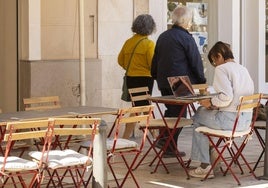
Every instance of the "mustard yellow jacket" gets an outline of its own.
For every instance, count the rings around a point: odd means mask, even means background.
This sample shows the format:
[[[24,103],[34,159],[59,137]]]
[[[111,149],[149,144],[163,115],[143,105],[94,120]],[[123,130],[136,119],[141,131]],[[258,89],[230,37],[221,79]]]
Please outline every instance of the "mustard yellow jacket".
[[[148,39],[147,36],[143,36],[138,34],[135,34],[125,42],[118,56],[118,63],[122,68],[126,70],[132,53],[135,46],[139,41],[140,40],[145,37],[146,39],[142,40],[138,45],[135,50],[132,58],[130,66],[128,70],[127,76],[140,76],[151,77],[151,72],[150,74],[151,68],[152,60],[154,52],[155,44],[152,40]]]

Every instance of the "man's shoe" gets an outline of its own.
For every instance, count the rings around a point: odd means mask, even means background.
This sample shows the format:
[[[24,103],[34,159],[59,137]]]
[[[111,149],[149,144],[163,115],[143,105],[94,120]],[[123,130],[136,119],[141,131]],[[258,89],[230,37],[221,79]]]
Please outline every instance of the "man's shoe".
[[[156,142],[155,147],[156,147],[160,149],[162,149],[162,146],[163,148],[166,142],[166,138],[161,138]]]
[[[208,165],[207,168],[203,169],[204,168],[199,167],[193,170],[191,170],[189,171],[189,175],[192,177],[201,178],[205,178],[205,177],[210,169],[211,167],[211,165]],[[212,170],[208,177],[209,178],[214,178],[214,175],[213,170]]]
[[[172,151],[167,151],[163,154],[163,158],[172,158],[176,157],[175,153]],[[181,157],[185,157],[186,155],[186,153],[184,152],[179,152],[179,156]]]

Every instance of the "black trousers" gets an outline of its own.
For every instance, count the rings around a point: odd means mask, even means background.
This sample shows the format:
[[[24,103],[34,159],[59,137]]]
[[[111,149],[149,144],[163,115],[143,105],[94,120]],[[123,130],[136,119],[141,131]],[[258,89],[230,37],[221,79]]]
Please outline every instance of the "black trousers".
[[[167,109],[165,111],[164,116],[167,117],[178,117],[178,116],[183,108],[183,105],[175,105],[165,104],[165,105]],[[165,89],[160,89],[160,91],[162,96],[173,95],[172,90],[169,88],[163,88]],[[180,132],[180,128],[179,130],[178,127],[174,135],[173,134],[173,138],[176,144],[177,144],[177,140]],[[168,137],[168,132],[166,131],[165,130],[164,137]],[[186,117],[187,113],[186,109],[182,117]],[[174,129],[170,129],[171,132]]]

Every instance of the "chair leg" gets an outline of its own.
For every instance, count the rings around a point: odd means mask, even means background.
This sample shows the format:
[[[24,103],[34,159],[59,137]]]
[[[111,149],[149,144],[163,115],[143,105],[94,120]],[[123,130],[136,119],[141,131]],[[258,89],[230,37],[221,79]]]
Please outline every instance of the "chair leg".
[[[265,144],[264,140],[261,135],[258,128],[254,128],[254,130],[259,141],[262,148],[262,151],[252,170],[255,171],[258,166],[258,165],[261,160],[263,155],[264,155],[265,149]],[[265,130],[263,129],[262,129],[260,130]]]
[[[211,164],[211,167],[209,171],[205,177],[204,176],[203,181],[206,180],[213,169],[216,165],[219,159],[223,159],[222,160],[226,166],[226,172],[230,170],[230,172],[238,184],[238,185],[242,185],[241,184],[239,180],[233,171],[231,167],[232,162],[234,161],[232,160],[231,159],[231,163],[228,163],[224,157],[223,156],[223,155],[225,151],[228,147],[228,145],[226,144],[223,145],[220,151],[218,146],[218,144],[222,142],[222,140],[218,140],[216,144],[214,143],[212,138],[208,135],[207,136],[208,138],[210,143],[215,150],[218,154],[218,155],[217,159],[212,163],[214,164]],[[225,176],[225,173],[224,174]]]
[[[143,156],[136,165],[133,169],[134,170],[136,170],[138,167],[143,161],[150,152],[152,149],[156,155],[154,160],[152,161],[154,161],[158,158],[163,166],[167,173],[168,174],[169,172],[165,164],[161,158],[160,158],[158,153],[156,149],[155,150],[155,146],[158,140],[159,140],[157,136],[156,140],[152,141],[149,136],[150,135],[146,135],[146,137],[148,141],[150,146],[149,148]],[[151,162],[149,166],[152,166],[152,162]],[[144,130],[143,131],[144,133]]]
[[[252,170],[253,171],[255,171],[258,166],[259,162],[260,162],[263,155],[264,155],[265,149],[263,149],[259,157]]]
[[[129,174],[130,174],[137,187],[140,187],[132,171],[132,169],[139,155],[138,153],[134,158],[134,160],[132,162],[130,166],[129,166],[127,161],[125,157],[124,156],[124,155],[121,156],[128,170],[122,182],[121,183],[120,187],[123,187],[124,184]]]

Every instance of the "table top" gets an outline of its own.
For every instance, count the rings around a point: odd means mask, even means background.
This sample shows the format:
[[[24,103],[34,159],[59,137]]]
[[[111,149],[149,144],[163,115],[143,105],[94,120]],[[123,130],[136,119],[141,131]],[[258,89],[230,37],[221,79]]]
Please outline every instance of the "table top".
[[[114,108],[103,107],[91,106],[77,106],[73,107],[65,107],[54,109],[46,110],[26,111],[20,111],[8,113],[0,113],[0,124],[4,125],[6,122],[24,120],[29,120],[44,119],[50,117],[74,117],[78,115],[80,116],[84,116],[88,115],[90,116],[95,115],[116,114],[118,111],[118,109]]]
[[[170,96],[152,96],[147,99],[151,100],[153,102],[164,103],[169,104],[167,103],[174,104],[187,104],[199,101],[199,100],[203,100],[204,98],[187,99],[177,98],[172,95],[168,95]]]

